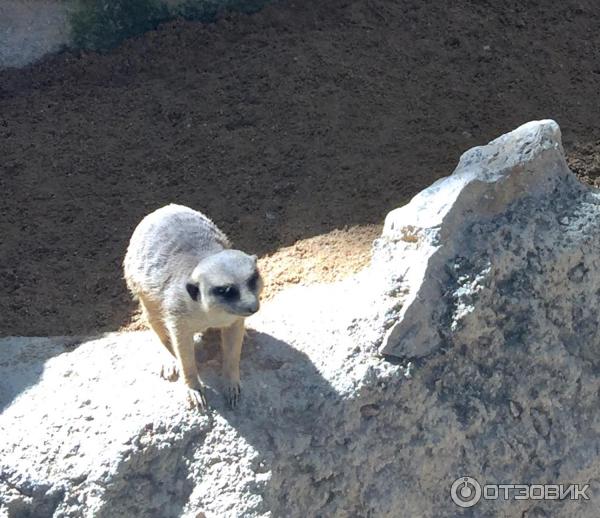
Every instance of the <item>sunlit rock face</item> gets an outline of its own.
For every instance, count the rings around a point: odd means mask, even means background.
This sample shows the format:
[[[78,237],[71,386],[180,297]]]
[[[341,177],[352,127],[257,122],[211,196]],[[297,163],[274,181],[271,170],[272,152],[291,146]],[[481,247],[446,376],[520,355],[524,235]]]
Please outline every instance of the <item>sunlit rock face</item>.
[[[550,120],[527,124],[489,144],[465,153],[455,173],[417,195],[408,205],[389,214],[382,237],[375,242],[372,265],[358,275],[339,284],[292,288],[268,303],[251,320],[242,359],[243,401],[235,411],[227,409],[221,393],[220,356],[215,338],[209,334],[197,354],[212,410],[209,416],[187,410],[182,382],[168,382],[157,375],[167,356],[151,332],[114,334],[93,338],[8,338],[0,340],[0,515],[73,517],[372,516],[597,516],[599,430],[598,332],[600,196],[578,183],[565,166],[558,126]],[[463,509],[451,499],[451,484],[461,476],[471,476],[481,484],[590,484],[584,500],[485,500]]]
[[[595,225],[593,215],[598,199],[581,185],[567,168],[561,144],[559,127],[552,120],[526,124],[484,146],[471,149],[461,157],[458,167],[451,176],[441,179],[419,194],[407,205],[388,213],[380,245],[386,252],[391,246],[396,261],[407,268],[403,275],[406,294],[398,320],[387,333],[382,348],[384,354],[414,357],[425,356],[455,338],[457,329],[466,327],[466,319],[481,298],[480,304],[489,308],[492,300],[482,300],[488,296],[494,299],[493,303],[506,305],[506,311],[520,311],[539,300],[533,292],[517,294],[519,289],[523,290],[516,278],[526,276],[530,281],[539,283],[540,296],[545,297],[546,283],[557,284],[570,283],[564,273],[582,262],[582,253],[573,253],[585,235],[577,230],[583,224],[573,215],[591,214],[587,225]],[[508,299],[520,299],[518,310]],[[502,319],[510,317],[497,314]]]

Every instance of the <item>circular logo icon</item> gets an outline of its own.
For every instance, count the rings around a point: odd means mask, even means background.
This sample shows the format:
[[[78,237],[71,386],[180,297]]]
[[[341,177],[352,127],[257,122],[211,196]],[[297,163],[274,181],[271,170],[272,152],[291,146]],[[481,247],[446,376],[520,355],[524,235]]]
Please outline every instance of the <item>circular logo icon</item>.
[[[465,508],[471,507],[478,503],[481,498],[482,490],[480,485],[477,480],[471,477],[461,477],[454,481],[451,487],[451,497],[454,503],[459,506]]]

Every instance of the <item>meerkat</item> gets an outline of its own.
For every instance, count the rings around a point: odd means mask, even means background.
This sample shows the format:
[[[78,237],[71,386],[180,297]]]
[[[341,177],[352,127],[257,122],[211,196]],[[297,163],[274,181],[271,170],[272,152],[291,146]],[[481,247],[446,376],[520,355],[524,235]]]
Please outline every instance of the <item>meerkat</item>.
[[[148,323],[165,347],[175,358],[187,388],[189,402],[198,409],[207,409],[204,387],[199,377],[195,357],[193,336],[210,328],[217,328],[221,330],[222,371],[226,384],[226,399],[232,408],[237,406],[241,395],[239,366],[246,318],[258,311],[263,282],[257,267],[257,257],[231,248],[229,239],[211,220],[202,213],[181,205],[170,204],[147,215],[134,230],[123,263],[125,280],[132,295],[138,300]]]

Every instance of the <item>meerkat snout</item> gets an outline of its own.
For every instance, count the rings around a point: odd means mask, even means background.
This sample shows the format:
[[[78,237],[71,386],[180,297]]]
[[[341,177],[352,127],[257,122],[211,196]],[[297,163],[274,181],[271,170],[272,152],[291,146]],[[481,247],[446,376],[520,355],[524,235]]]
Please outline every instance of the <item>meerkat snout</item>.
[[[263,287],[263,283],[257,268],[257,258],[238,250],[227,249],[208,257],[201,261],[194,270],[186,287],[192,298],[202,305],[205,312],[221,312],[235,316],[247,317],[257,312],[260,306],[259,297]]]

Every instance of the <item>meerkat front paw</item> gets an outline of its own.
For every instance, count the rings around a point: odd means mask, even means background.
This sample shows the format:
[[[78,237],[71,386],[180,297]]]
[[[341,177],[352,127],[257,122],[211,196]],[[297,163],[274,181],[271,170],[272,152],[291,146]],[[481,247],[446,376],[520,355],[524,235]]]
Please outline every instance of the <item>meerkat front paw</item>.
[[[204,387],[201,382],[197,379],[189,378],[185,380],[187,392],[187,400],[189,405],[191,409],[195,409],[203,411],[207,411],[209,407],[207,401]]]
[[[240,401],[241,397],[241,387],[239,382],[231,381],[227,383],[227,386],[225,392],[225,397],[229,406],[232,409],[236,408]]]
[[[202,387],[193,389],[188,387],[187,390],[187,400],[190,409],[194,409],[205,412],[209,409],[206,397],[204,388]]]
[[[160,373],[160,377],[168,381],[173,382],[177,381],[179,378],[179,370],[176,364],[172,363],[165,363],[161,368]]]

